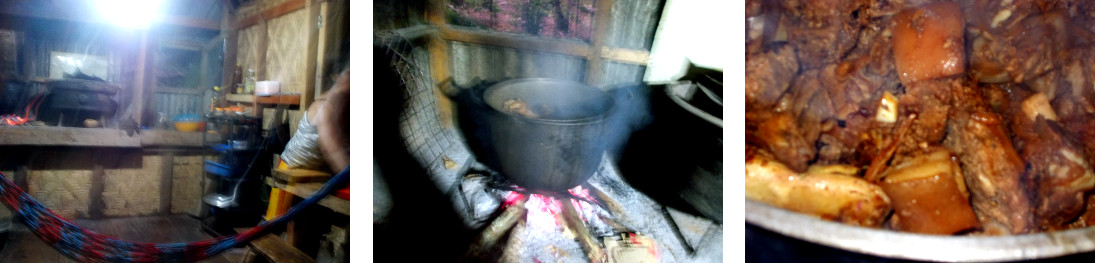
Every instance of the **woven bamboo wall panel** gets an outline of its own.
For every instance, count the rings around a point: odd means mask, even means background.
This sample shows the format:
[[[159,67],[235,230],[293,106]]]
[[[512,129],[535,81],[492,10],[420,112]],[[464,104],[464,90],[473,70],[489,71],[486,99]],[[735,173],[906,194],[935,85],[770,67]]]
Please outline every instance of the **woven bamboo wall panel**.
[[[172,171],[173,180],[172,188],[171,213],[184,213],[197,216],[201,211],[201,193],[202,160],[201,156],[175,156]]]
[[[260,65],[258,64],[259,40],[262,36],[262,26],[252,26],[239,31],[237,47],[237,62],[242,68],[242,72],[246,78],[247,69],[254,69],[256,73],[261,72]],[[224,76],[230,78],[233,76]]]
[[[295,134],[297,126],[303,115],[304,111],[300,110],[286,110],[288,117],[289,126],[290,130],[290,134]],[[270,127],[270,125],[274,120],[273,116],[276,111],[275,109],[267,108],[264,111],[263,125],[262,127],[264,130]]]
[[[309,19],[306,10],[301,9],[268,21],[268,34],[266,60],[266,79],[280,82],[282,92],[301,92],[305,83],[306,71],[305,73],[308,35],[307,28]]]
[[[68,218],[87,217],[90,197],[91,170],[32,170],[28,173],[27,184],[27,193],[60,216]]]
[[[107,216],[127,216],[148,215],[158,212],[160,200],[160,188],[162,157],[154,155],[146,155],[141,157],[142,165],[138,168],[112,169],[105,169],[104,180],[104,189],[102,194],[103,202],[103,214]]]

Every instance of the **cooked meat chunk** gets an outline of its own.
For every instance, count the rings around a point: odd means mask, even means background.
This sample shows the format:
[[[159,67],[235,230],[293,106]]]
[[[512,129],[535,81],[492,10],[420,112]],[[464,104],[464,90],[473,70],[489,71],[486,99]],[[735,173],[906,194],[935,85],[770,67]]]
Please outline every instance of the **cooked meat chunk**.
[[[957,4],[950,2],[939,2],[903,11],[896,16],[893,32],[893,50],[899,78],[903,84],[908,85],[918,81],[957,75],[965,72],[966,58],[963,31],[964,19],[960,8]]]
[[[804,172],[816,153],[813,141],[807,141],[801,130],[790,113],[778,113],[761,121],[754,131],[747,132],[747,142],[752,143],[770,152],[774,155],[775,159],[786,165],[795,172]]]
[[[907,93],[901,96],[899,106],[901,110],[901,117],[905,118],[910,114],[916,114],[917,118],[913,122],[908,132],[899,143],[897,153],[903,155],[921,148],[925,145],[931,145],[938,144],[944,139],[944,135],[947,131],[947,120],[951,113],[953,92],[961,86],[960,79],[953,78],[949,79],[916,82],[906,88]]]
[[[1069,222],[1075,219],[1084,210],[1084,193],[1091,190],[1095,187],[1095,176],[1092,172],[1087,162],[1083,157],[1084,151],[1078,144],[1072,142],[1066,137],[1057,123],[1046,119],[1042,117],[1038,117],[1037,121],[1024,128],[1034,128],[1026,131],[1016,133],[1025,140],[1022,152],[1023,158],[1031,165],[1029,177],[1031,181],[1029,185],[1033,188],[1033,194],[1038,222],[1044,229],[1058,229],[1063,227]]]
[[[952,152],[937,146],[930,149],[928,153],[918,155],[901,162],[896,162],[888,168],[880,185],[891,200],[895,211],[889,223],[893,228],[911,232],[946,235],[979,226],[979,223],[969,203],[965,182],[957,163],[951,160]]]
[[[828,74],[823,70],[812,70],[801,74],[795,80],[789,93],[792,102],[791,111],[796,117],[796,122],[801,128],[805,139],[812,144],[817,140],[824,127],[822,124],[824,121],[833,117],[835,108],[829,95],[826,91],[829,86],[825,85],[825,81]]]
[[[1049,96],[1056,111],[1062,120],[1070,120],[1086,118],[1090,115],[1095,114],[1095,82],[1095,65],[1090,65],[1090,59],[1095,56],[1095,46],[1091,47],[1075,48],[1068,52],[1068,57],[1064,61],[1059,69],[1053,72],[1058,75],[1055,90],[1056,96]]]
[[[982,80],[1022,82],[1034,79],[1057,67],[1061,57],[1060,52],[1067,50],[1069,43],[1069,22],[1067,10],[1061,9],[1045,10],[1035,3],[1023,1],[1024,3],[1002,7],[998,4],[988,3],[970,10],[980,10],[971,15],[971,36],[972,42],[970,56],[971,71]]]
[[[539,118],[539,115],[530,110],[526,102],[520,99],[508,99],[503,102],[503,111],[509,113],[517,114],[529,118]]]
[[[899,83],[891,80],[897,77],[893,60],[892,41],[886,36],[890,19],[882,18],[871,21],[863,30],[857,46],[847,57],[843,62],[825,66],[824,82],[829,88],[827,89],[836,108],[836,118],[842,120],[863,108],[875,108],[883,92],[888,91],[896,95]]]
[[[746,144],[798,176],[820,165],[845,165],[858,168],[854,175],[893,194],[894,210],[886,226],[896,230],[937,234],[968,233],[994,235],[1026,233],[1084,227],[1095,224],[1095,106],[1095,67],[1090,62],[1095,56],[1095,2],[1071,0],[971,0],[746,0]],[[943,162],[927,157],[948,150],[954,154],[952,173],[935,173]],[[976,222],[968,216],[951,206],[967,198]],[[938,181],[944,174],[955,180]]]
[[[1014,147],[999,116],[991,110],[981,98],[979,90],[970,87],[961,87],[955,91],[955,112],[948,121],[948,131],[943,144],[956,153],[962,165],[963,174],[972,197],[971,202],[986,233],[995,235],[1029,233],[1033,228],[1032,203],[1022,179],[1025,173],[1025,166]]]
[[[788,16],[794,17],[808,23],[827,23],[832,21],[851,20],[853,13],[869,2],[862,0],[785,0],[780,2],[780,5]]]
[[[746,46],[747,54],[751,54],[763,51],[763,46],[773,37],[776,31],[781,13],[774,9],[774,3],[768,3],[771,1],[753,0],[748,0],[746,3],[746,20],[745,18]]]
[[[793,48],[787,44],[762,53],[746,56],[746,78],[745,83],[746,109],[765,109],[774,105],[777,101],[787,90],[799,69],[798,60]]]
[[[1028,93],[1020,87],[1012,87],[1011,90],[1010,126],[1015,135],[1014,144],[1022,157],[1029,165],[1026,184],[1031,190],[1036,223],[1044,230],[1053,230],[1067,228],[1069,222],[1077,218],[1084,209],[1084,193],[1095,187],[1095,177],[1084,157],[1084,151],[1080,144],[1074,141],[1057,122],[1058,118],[1045,95],[1041,93]]]
[[[821,22],[812,22],[790,19],[784,16],[784,22],[787,28],[788,42],[797,49],[803,69],[814,69],[829,64],[837,63],[843,57],[856,45],[861,27],[859,23],[843,18],[832,18],[826,19]]]

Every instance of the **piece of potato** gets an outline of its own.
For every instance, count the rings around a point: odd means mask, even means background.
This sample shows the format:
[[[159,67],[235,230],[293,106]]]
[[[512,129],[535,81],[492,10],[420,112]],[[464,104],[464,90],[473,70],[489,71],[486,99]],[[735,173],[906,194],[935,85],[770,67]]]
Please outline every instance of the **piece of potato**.
[[[855,167],[844,165],[811,166],[805,174],[798,174],[773,159],[759,155],[747,159],[745,177],[747,198],[786,209],[848,224],[875,227],[880,226],[890,211],[890,201],[880,187],[855,176],[858,171]]]
[[[906,85],[922,80],[951,76],[964,73],[965,69],[964,19],[961,9],[957,4],[950,2],[940,2],[902,11],[894,18],[896,22],[893,39],[893,49],[895,62],[900,81]]]
[[[952,153],[944,148],[932,148],[931,153],[913,157],[891,167],[885,172],[881,185],[887,195],[892,200],[894,215],[891,219],[891,227],[904,231],[931,234],[940,234],[947,235],[979,226],[979,222],[969,203],[969,194],[957,163],[952,158]]]

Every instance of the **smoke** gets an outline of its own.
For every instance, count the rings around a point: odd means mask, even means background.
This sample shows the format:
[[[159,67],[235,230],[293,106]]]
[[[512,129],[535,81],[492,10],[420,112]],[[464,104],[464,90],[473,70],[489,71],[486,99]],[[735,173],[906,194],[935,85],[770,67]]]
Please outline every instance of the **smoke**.
[[[604,135],[606,146],[606,151],[611,160],[619,160],[620,155],[630,138],[631,133],[645,127],[651,123],[653,119],[650,104],[651,87],[641,84],[630,84],[613,87],[607,91],[615,99],[616,105],[606,120]]]

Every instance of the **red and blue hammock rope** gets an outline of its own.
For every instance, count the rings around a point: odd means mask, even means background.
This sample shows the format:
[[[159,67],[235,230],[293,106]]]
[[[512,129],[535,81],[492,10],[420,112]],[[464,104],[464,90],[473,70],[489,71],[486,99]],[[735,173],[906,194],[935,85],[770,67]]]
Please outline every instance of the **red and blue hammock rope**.
[[[349,182],[349,166],[347,166],[311,196],[294,206],[283,215],[260,224],[243,233],[200,241],[187,243],[154,243],[132,242],[113,238],[78,226],[59,216],[34,199],[0,172],[0,200],[15,212],[28,228],[47,243],[63,254],[79,262],[195,262],[218,254],[240,244],[246,243],[265,234],[267,230],[286,223],[307,207],[312,205]]]

